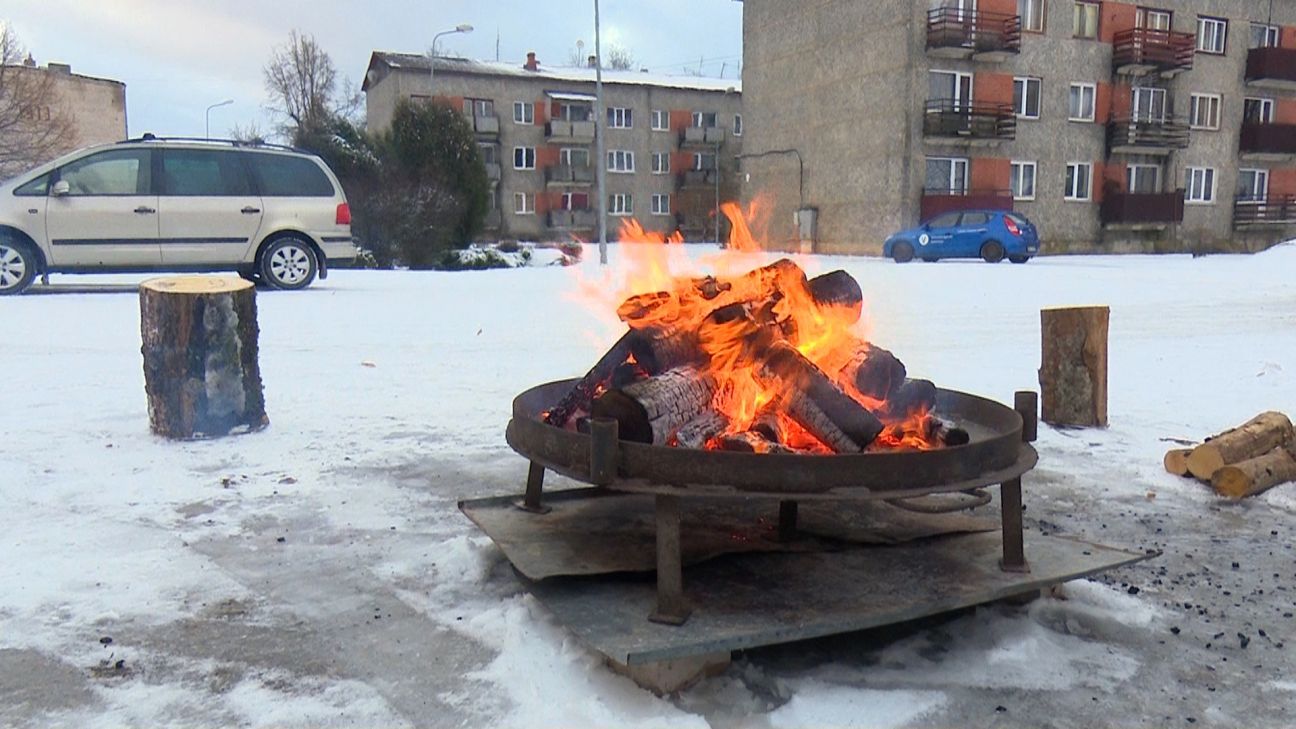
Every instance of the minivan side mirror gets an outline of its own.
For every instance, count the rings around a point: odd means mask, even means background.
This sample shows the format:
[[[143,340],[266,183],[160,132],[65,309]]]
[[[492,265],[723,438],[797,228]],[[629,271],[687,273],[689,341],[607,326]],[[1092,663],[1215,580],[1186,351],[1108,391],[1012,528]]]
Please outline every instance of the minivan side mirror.
[[[58,197],[67,196],[70,192],[70,184],[65,180],[60,180],[55,182],[50,189],[51,196]]]

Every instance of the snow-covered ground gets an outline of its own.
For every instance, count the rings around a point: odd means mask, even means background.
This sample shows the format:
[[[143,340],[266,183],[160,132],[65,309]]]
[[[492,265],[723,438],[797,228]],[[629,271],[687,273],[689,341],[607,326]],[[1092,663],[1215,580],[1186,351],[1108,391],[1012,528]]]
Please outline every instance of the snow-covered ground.
[[[903,357],[911,373],[1011,403],[1012,391],[1036,387],[1041,306],[1110,304],[1110,429],[1040,432],[1040,466],[1024,480],[1028,527],[1135,549],[1162,549],[1162,556],[1020,607],[998,606],[915,626],[746,652],[725,672],[674,698],[657,698],[607,670],[525,594],[497,549],[456,510],[461,498],[520,492],[527,466],[502,440],[511,398],[529,385],[582,373],[617,333],[610,310],[593,311],[574,292],[609,291],[591,248],[581,266],[457,273],[338,272],[306,292],[259,294],[261,363],[271,427],[260,433],[197,443],[167,443],[149,434],[141,364],[137,297],[128,289],[84,285],[137,282],[141,277],[55,277],[78,291],[1,299],[0,393],[0,726],[399,726],[533,727],[1284,726],[1296,725],[1296,486],[1284,486],[1241,504],[1222,504],[1203,487],[1163,473],[1164,438],[1198,438],[1270,408],[1296,414],[1296,245],[1249,257],[1087,257],[1038,259],[1024,266],[813,258],[802,263],[816,272],[846,267],[865,288],[873,339]]]

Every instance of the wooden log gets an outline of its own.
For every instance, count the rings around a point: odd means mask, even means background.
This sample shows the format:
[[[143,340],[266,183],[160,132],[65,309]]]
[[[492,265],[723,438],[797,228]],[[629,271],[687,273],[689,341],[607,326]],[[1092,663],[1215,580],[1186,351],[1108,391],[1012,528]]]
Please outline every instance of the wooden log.
[[[852,322],[858,321],[862,314],[863,298],[862,291],[857,281],[848,273],[843,270],[836,270],[810,279],[807,284],[811,296],[815,302],[821,306],[832,306],[851,313],[848,320]]]
[[[1192,450],[1187,459],[1187,466],[1192,475],[1204,481],[1210,481],[1217,469],[1267,453],[1275,447],[1293,442],[1293,425],[1285,414],[1270,410],[1256,416],[1242,425],[1214,436]]]
[[[936,403],[937,388],[931,381],[923,379],[907,379],[891,394],[886,403],[886,414],[893,419],[905,418],[918,413],[934,411]]]
[[[692,367],[684,367],[648,378],[619,389],[610,389],[598,396],[592,404],[592,416],[597,417],[609,417],[618,420],[620,439],[663,446],[683,426],[701,414],[710,406],[717,389],[717,383],[713,377]]]
[[[751,431],[724,434],[716,440],[721,450],[736,452],[759,453],[795,453],[795,450],[780,443],[769,440],[759,433]]]
[[[1220,494],[1236,500],[1261,493],[1275,486],[1296,480],[1296,458],[1287,447],[1276,447],[1265,454],[1224,466],[1216,470],[1210,481],[1213,489]]]
[[[698,449],[704,448],[711,439],[723,433],[730,427],[731,421],[726,415],[714,410],[709,410],[679,428],[675,435],[675,445],[680,447]]]
[[[1107,306],[1045,309],[1041,312],[1042,338],[1042,362],[1038,377],[1041,385],[1042,419],[1047,423],[1066,426],[1107,426],[1108,338],[1110,311]]]
[[[891,397],[905,382],[907,373],[904,364],[888,350],[866,343],[842,369],[840,378],[850,383],[862,394],[872,399],[884,401]]]
[[[1166,451],[1163,462],[1166,471],[1177,476],[1187,476],[1190,472],[1187,459],[1192,450],[1189,448],[1177,448]]]
[[[836,453],[854,453],[862,451],[883,431],[883,425],[874,414],[839,388],[812,362],[786,342],[775,342],[766,351],[762,364],[757,369],[757,377],[771,384],[771,388],[782,394],[780,405],[790,418]]]
[[[191,439],[262,429],[268,424],[258,360],[258,328],[255,289],[251,283],[236,277],[183,276],[147,280],[140,285],[142,350],[150,426],[154,434],[173,439]]]
[[[599,386],[610,379],[617,368],[626,362],[631,353],[631,347],[636,335],[633,329],[623,335],[590,369],[564,397],[543,415],[544,422],[558,427],[566,427],[573,415],[581,411],[588,411]]]
[[[706,355],[699,345],[697,332],[693,330],[683,330],[666,327],[647,327],[631,331],[629,348],[637,363],[650,375],[657,375],[683,366],[699,364],[706,359]]]

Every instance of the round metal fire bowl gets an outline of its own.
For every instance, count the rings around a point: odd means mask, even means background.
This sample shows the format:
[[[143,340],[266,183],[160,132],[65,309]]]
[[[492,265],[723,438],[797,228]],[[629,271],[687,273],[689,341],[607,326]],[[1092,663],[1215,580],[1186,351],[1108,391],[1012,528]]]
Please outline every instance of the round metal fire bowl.
[[[648,445],[625,441],[616,441],[616,477],[602,484],[591,476],[591,436],[545,424],[539,414],[560,400],[578,380],[573,379],[538,385],[516,396],[512,415],[505,439],[516,452],[535,463],[569,478],[618,490],[698,496],[740,496],[796,499],[891,498],[960,491],[1003,482],[1032,469],[1038,459],[1033,448],[1022,442],[1022,418],[1014,409],[975,395],[944,389],[938,391],[936,413],[969,432],[969,443],[926,451],[899,450],[842,455],[766,454],[713,451]]]

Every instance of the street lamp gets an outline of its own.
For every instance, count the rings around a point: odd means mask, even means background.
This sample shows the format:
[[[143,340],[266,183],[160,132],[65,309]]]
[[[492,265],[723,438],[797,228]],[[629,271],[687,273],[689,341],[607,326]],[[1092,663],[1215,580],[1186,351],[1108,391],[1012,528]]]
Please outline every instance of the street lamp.
[[[227,99],[211,105],[206,108],[205,119],[205,138],[210,140],[210,113],[212,109],[229,105],[234,103],[233,99]]]
[[[599,0],[594,0],[595,43],[596,99],[595,119],[596,125],[596,152],[598,159],[596,170],[596,181],[598,200],[599,226],[598,224],[600,265],[608,265],[607,236],[607,210],[606,169],[607,165],[605,140],[606,118],[603,94],[601,45]]]
[[[437,33],[433,37],[431,48],[429,52],[429,99],[432,94],[432,90],[434,74],[434,61],[436,54],[437,41],[441,36],[462,33],[471,33],[474,29],[472,25],[464,23],[458,25],[453,29]]]

